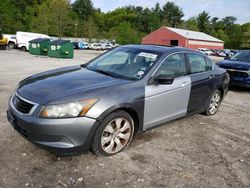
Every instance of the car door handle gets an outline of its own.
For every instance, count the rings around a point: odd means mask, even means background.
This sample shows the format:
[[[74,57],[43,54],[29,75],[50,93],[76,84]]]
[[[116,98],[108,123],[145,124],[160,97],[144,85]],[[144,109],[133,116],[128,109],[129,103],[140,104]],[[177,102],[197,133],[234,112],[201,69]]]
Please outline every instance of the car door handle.
[[[187,86],[188,85],[188,81],[187,83],[186,81],[182,83],[181,86],[182,87]]]
[[[209,78],[210,79],[214,78],[216,76],[214,75],[210,75]]]

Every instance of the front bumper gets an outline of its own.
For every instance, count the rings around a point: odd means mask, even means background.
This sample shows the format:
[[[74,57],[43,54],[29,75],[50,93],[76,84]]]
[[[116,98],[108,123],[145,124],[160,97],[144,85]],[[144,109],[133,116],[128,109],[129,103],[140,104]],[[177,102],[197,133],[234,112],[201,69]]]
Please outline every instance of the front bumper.
[[[50,151],[62,154],[72,154],[85,153],[89,151],[90,146],[95,130],[99,123],[99,122],[94,119],[86,117],[78,118],[56,119],[47,119],[39,118],[34,115],[25,115],[21,114],[15,109],[10,104],[7,114],[8,121],[10,122],[14,129],[18,131],[21,135],[34,144],[46,149]]]
[[[231,69],[227,69],[228,74],[229,72],[230,78],[230,86],[236,86],[241,87],[250,88],[250,72],[248,71],[244,71]]]

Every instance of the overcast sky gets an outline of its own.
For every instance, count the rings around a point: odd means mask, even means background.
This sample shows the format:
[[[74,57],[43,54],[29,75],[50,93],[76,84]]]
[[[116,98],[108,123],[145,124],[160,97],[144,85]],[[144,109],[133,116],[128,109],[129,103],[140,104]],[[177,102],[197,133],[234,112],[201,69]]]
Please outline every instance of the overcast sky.
[[[188,19],[190,17],[198,15],[198,14],[204,10],[209,12],[211,16],[216,16],[220,18],[222,18],[226,16],[234,16],[238,19],[237,23],[243,24],[242,23],[250,22],[250,0],[173,0],[173,2],[174,2],[183,9],[185,15],[184,19]],[[113,10],[118,7],[129,5],[133,5],[145,7],[152,7],[158,2],[162,5],[166,3],[168,1],[164,0],[92,0],[94,7],[99,8],[104,12],[108,11]]]

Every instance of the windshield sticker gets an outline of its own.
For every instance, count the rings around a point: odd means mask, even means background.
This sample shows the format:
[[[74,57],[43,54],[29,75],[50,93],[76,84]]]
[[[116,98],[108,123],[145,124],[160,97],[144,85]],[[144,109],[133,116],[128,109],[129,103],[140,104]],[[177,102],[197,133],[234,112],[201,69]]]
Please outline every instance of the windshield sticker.
[[[156,59],[158,55],[150,53],[141,52],[138,56],[146,57],[147,58]]]

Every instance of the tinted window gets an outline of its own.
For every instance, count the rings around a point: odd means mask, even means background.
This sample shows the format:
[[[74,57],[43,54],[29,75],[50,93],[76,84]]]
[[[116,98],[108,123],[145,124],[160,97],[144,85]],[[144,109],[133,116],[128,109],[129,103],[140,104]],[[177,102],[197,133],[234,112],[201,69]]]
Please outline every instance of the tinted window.
[[[206,69],[207,71],[212,70],[213,64],[213,63],[210,59],[206,58],[205,57],[206,61]]]
[[[198,73],[207,71],[207,65],[204,57],[200,55],[196,54],[188,54],[189,61],[191,66],[191,73]]]
[[[163,75],[171,77],[179,77],[184,76],[188,73],[186,72],[185,59],[184,54],[175,54],[170,56],[162,63],[162,64],[159,68],[156,74],[156,76],[159,75]]]

